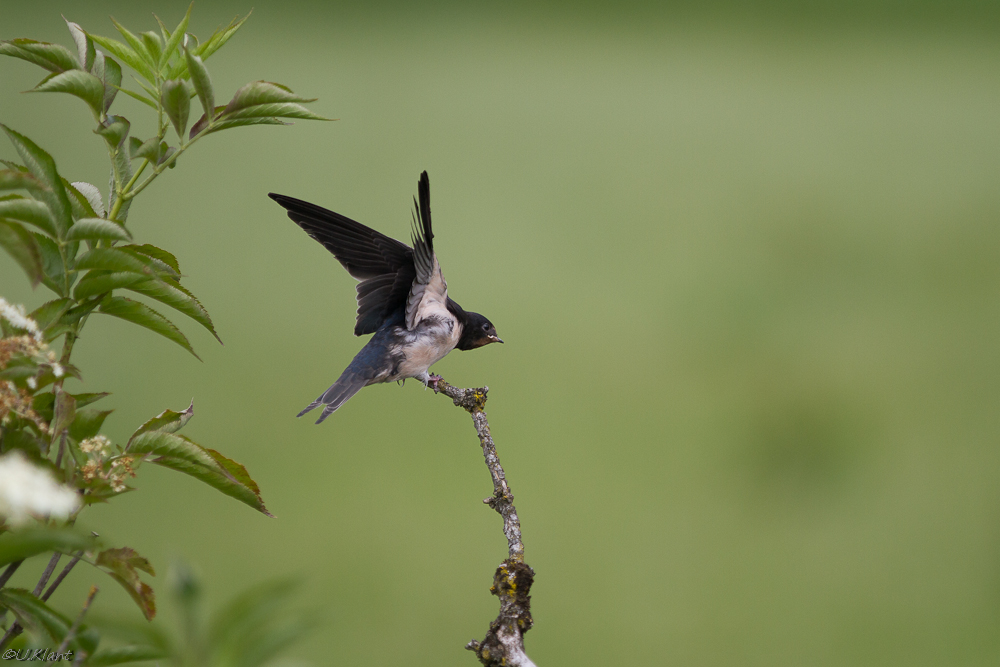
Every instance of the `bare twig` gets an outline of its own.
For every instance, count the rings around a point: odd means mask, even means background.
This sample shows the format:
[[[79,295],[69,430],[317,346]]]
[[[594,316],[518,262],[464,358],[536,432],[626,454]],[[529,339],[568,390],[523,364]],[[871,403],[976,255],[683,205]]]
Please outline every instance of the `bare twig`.
[[[37,597],[40,596],[59,561],[62,555],[60,552],[54,552],[46,568],[43,572],[32,593]]]
[[[99,590],[97,586],[91,586],[89,594],[80,612],[66,635],[56,651],[57,654],[64,653],[81,625],[83,617],[87,612]]]
[[[23,562],[23,559],[17,561],[11,562],[0,576],[0,587],[3,587]]]
[[[16,620],[8,629],[0,640],[0,649],[4,648],[12,638],[16,637],[22,630],[20,625]]]
[[[484,409],[489,387],[461,389],[453,386],[441,379],[436,383],[435,391],[444,394],[453,400],[454,404],[468,411],[472,417],[492,479],[494,488],[493,496],[483,501],[502,516],[504,533],[508,542],[508,557],[496,570],[491,592],[500,599],[500,611],[482,642],[472,640],[465,647],[475,652],[481,663],[489,667],[536,667],[524,652],[523,635],[533,624],[530,608],[530,590],[535,573],[524,561],[524,551],[519,520],[514,504],[514,498],[499,460]]]
[[[51,596],[55,590],[79,561],[82,557],[83,551],[79,551],[74,554],[72,559],[64,568],[56,578],[51,585],[41,597],[42,601],[47,601]]]

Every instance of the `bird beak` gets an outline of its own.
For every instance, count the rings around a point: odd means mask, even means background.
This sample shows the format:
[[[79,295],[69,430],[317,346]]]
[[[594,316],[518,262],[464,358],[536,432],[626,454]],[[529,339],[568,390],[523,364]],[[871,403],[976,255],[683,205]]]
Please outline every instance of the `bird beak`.
[[[497,336],[495,335],[489,335],[488,338],[491,342],[498,342],[502,344],[505,342]]]

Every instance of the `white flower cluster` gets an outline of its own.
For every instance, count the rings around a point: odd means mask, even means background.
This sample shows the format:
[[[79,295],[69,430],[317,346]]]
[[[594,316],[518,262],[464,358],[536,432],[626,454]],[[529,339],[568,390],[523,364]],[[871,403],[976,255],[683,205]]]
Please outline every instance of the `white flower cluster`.
[[[0,297],[0,317],[6,320],[14,327],[27,331],[35,340],[39,344],[43,344],[43,335],[36,322],[27,316],[26,311],[23,305],[14,305],[7,302],[4,298]]]
[[[79,449],[83,452],[99,460],[107,457],[110,452],[111,443],[109,439],[102,435],[98,435],[84,440],[79,444]]]
[[[101,434],[81,441],[78,448],[88,456],[88,461],[81,468],[84,480],[90,482],[99,479],[106,481],[117,494],[126,490],[125,478],[136,476],[133,468],[134,458],[127,455],[118,456],[111,459],[109,469],[105,471],[105,463],[111,453],[111,441]]]
[[[18,527],[27,523],[33,518],[56,518],[65,520],[80,508],[81,502],[79,495],[71,489],[57,482],[49,471],[32,463],[19,451],[14,450],[0,457],[0,517],[5,518],[10,527]]]
[[[65,373],[65,368],[56,361],[56,355],[45,343],[43,333],[36,322],[27,315],[23,305],[13,305],[0,296],[0,319],[5,320],[16,329],[26,331],[29,335],[13,336],[0,339],[0,370],[15,356],[31,356],[37,365],[49,367],[55,378],[61,378]],[[38,377],[30,376],[25,381],[29,389],[33,391],[37,389]],[[18,393],[13,383],[9,383],[9,390]],[[6,413],[0,412],[0,416]]]

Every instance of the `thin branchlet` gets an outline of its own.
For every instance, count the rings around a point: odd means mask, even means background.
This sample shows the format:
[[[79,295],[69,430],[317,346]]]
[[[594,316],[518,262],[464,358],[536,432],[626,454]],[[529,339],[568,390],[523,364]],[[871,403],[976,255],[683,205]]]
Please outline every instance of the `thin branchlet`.
[[[457,388],[439,378],[434,386],[435,391],[451,398],[456,406],[464,408],[471,415],[493,483],[494,491],[492,497],[483,500],[502,517],[504,533],[508,542],[508,556],[495,571],[491,593],[500,598],[500,611],[483,641],[472,640],[465,647],[475,652],[481,663],[489,667],[536,667],[524,652],[523,635],[533,624],[530,608],[530,590],[535,573],[524,561],[524,550],[519,519],[514,504],[514,498],[499,460],[484,409],[489,388]]]

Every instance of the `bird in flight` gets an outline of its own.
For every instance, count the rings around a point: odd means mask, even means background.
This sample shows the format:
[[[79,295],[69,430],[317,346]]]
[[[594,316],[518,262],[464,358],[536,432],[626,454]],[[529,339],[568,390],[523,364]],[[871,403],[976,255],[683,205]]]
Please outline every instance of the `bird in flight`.
[[[425,170],[419,178],[412,233],[412,248],[342,215],[301,200],[273,193],[268,195],[287,210],[288,217],[329,251],[359,283],[356,287],[358,306],[354,335],[374,334],[343,372],[336,382],[299,413],[299,417],[322,405],[318,425],[366,385],[416,378],[434,388],[441,377],[429,374],[429,368],[453,349],[470,350],[492,343],[502,343],[493,324],[481,314],[465,310],[448,296],[447,285],[433,247],[428,174]]]

